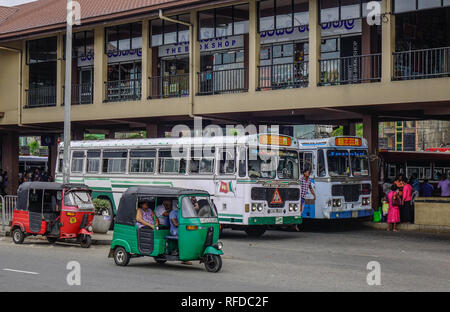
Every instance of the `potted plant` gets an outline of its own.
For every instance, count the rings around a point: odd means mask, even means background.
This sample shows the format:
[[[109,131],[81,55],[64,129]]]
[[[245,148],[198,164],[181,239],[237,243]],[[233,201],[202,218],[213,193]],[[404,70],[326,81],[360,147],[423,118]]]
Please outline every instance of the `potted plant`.
[[[93,226],[93,231],[94,233],[105,234],[109,231],[112,222],[112,218],[109,213],[109,208],[110,204],[108,200],[100,199],[96,198],[98,199],[94,199],[93,203],[95,208],[95,214],[92,226]]]

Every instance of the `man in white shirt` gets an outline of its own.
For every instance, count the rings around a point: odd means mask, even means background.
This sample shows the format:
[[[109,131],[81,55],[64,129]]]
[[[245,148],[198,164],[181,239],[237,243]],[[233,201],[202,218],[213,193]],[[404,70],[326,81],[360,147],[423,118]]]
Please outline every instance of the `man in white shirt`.
[[[159,220],[159,224],[162,226],[169,226],[169,216],[170,212],[172,209],[172,201],[170,200],[164,200],[162,205],[157,206],[156,211],[156,216],[157,216]]]

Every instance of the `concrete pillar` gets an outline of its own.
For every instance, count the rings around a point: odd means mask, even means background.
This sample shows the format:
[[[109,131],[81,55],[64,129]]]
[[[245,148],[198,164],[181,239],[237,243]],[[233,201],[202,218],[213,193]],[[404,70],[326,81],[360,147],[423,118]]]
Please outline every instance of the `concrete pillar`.
[[[104,27],[97,27],[94,31],[94,104],[98,104],[102,103],[105,99],[105,83],[107,80],[107,56],[104,51],[105,39],[105,32]]]
[[[193,66],[189,67],[194,69],[194,77],[193,81],[194,85],[194,95],[198,94],[200,90],[199,80],[198,77],[197,73],[199,73],[201,68],[201,59],[200,48],[199,31],[199,27],[197,15],[197,11],[191,11],[190,16],[190,21],[193,26],[194,32],[193,36],[194,40],[189,44],[193,44]]]
[[[370,163],[372,182],[372,205],[374,209],[378,209],[379,193],[380,172],[379,163],[379,124],[377,116],[368,115],[363,116],[363,127],[364,137],[368,142]]]
[[[344,125],[343,128],[343,135],[346,136],[356,136],[356,124],[354,123],[349,123],[351,124]]]
[[[152,74],[152,50],[150,47],[150,33],[149,20],[145,19],[147,20],[142,21],[142,80],[142,100],[146,100],[150,97],[149,78]]]
[[[321,27],[319,24],[319,0],[310,0],[309,3],[309,53],[309,87],[317,87],[320,80],[320,66],[319,61],[321,54]]]
[[[48,158],[48,170],[52,178],[52,181],[55,177],[55,175],[57,160],[57,138],[55,135],[54,141],[53,139],[54,143],[48,147],[49,151]]]
[[[258,30],[258,13],[257,8],[258,8],[256,0],[249,0],[249,43],[248,47],[249,61],[249,92],[255,92],[259,86],[259,77],[260,55],[260,36]]]
[[[387,14],[388,22],[383,21],[382,24],[382,83],[390,83],[393,77],[394,63],[393,53],[395,52],[395,36],[396,38],[395,29],[395,15],[391,14]],[[383,0],[383,13],[392,13],[392,0]]]
[[[149,138],[158,138],[158,125],[156,124],[147,124],[146,127],[146,137]]]
[[[9,195],[16,195],[19,184],[19,180],[18,176],[19,172],[19,137],[18,133],[11,132],[7,132],[1,136],[1,141],[2,147],[1,151],[2,163],[2,170],[7,172],[8,182],[8,186],[5,192]]]
[[[63,34],[59,33],[57,37],[57,61],[56,94],[56,106],[60,106],[64,104],[64,95],[63,88],[65,81],[65,70],[64,49],[64,45]]]

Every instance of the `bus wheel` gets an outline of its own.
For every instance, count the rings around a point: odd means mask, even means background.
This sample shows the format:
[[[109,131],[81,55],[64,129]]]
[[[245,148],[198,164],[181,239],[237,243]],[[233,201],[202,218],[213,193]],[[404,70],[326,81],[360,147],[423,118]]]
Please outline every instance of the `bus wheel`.
[[[256,228],[250,227],[245,230],[245,231],[249,237],[252,237],[257,238],[263,236],[266,231],[264,228]]]
[[[122,247],[117,247],[114,252],[114,260],[117,266],[126,266],[129,264],[130,260],[130,254],[126,252],[126,250]]]
[[[52,237],[47,237],[47,241],[52,244],[56,243],[56,242],[58,238]]]
[[[216,273],[220,271],[222,267],[222,260],[220,255],[217,255],[209,254],[205,256],[204,263],[205,267],[207,271],[212,273]]]
[[[16,244],[22,244],[24,242],[25,236],[23,232],[22,232],[20,228],[17,228],[13,230],[12,234],[13,242]]]

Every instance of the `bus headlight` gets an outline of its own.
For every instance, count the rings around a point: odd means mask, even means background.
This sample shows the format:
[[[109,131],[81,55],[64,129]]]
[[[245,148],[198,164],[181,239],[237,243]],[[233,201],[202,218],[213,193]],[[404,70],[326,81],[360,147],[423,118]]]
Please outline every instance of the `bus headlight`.
[[[295,205],[294,203],[293,208],[296,213],[299,209],[299,206],[296,204]]]
[[[362,201],[362,205],[365,206],[369,206],[371,203],[371,199],[369,198],[363,198]]]
[[[262,205],[261,203],[257,205],[257,210],[260,212],[264,211],[263,210],[263,203]]]
[[[257,204],[253,203],[252,206],[252,210],[254,213],[257,209]]]
[[[289,204],[289,210],[291,213],[294,209],[293,205],[294,206],[293,204]]]
[[[333,202],[333,207],[338,208],[342,207],[342,200],[340,199],[334,199]]]

